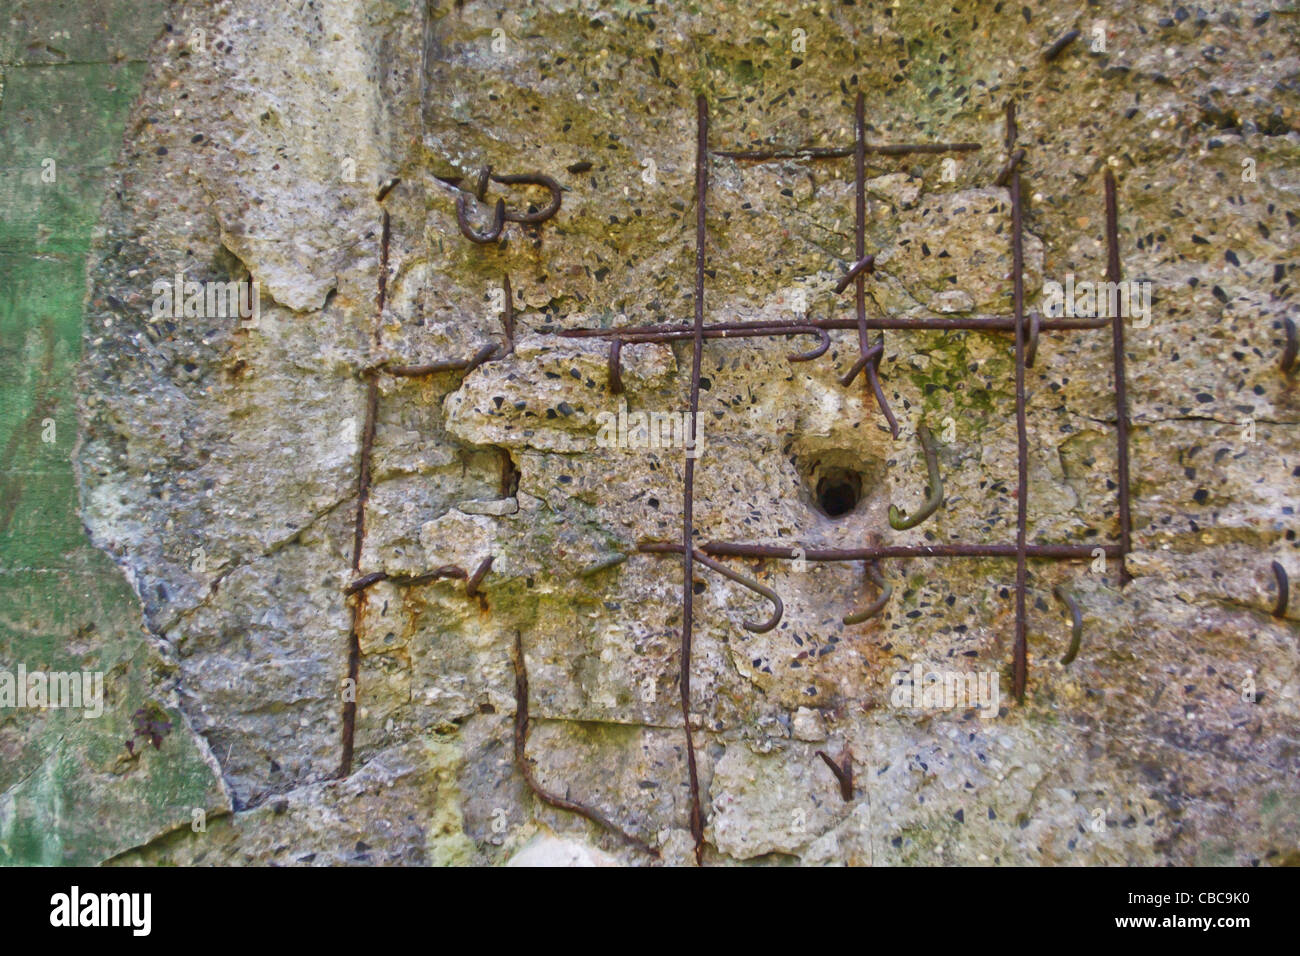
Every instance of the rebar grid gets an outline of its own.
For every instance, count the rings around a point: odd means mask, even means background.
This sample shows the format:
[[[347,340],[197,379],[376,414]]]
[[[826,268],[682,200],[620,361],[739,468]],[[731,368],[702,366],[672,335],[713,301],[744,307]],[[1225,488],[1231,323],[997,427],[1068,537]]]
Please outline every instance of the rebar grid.
[[[855,106],[855,141],[853,147],[812,147],[783,150],[718,150],[714,155],[741,161],[855,158],[854,263],[836,287],[837,294],[854,285],[854,319],[804,319],[790,323],[764,321],[705,324],[704,282],[708,173],[708,105],[704,95],[697,96],[695,284],[693,326],[653,325],[616,328],[582,328],[559,331],[561,338],[609,338],[609,380],[612,393],[622,393],[621,356],[624,345],[692,340],[692,363],[689,402],[690,431],[683,486],[682,543],[646,542],[637,547],[641,553],[681,555],[683,572],[680,691],[691,792],[690,824],[697,863],[703,856],[703,821],[690,715],[690,684],[693,625],[692,565],[699,562],[721,571],[722,567],[704,555],[827,562],[864,561],[879,584],[874,562],[884,558],[1015,557],[1016,563],[1013,693],[1023,703],[1028,677],[1027,624],[1027,561],[1031,559],[1077,560],[1092,557],[1098,550],[1119,561],[1121,585],[1129,579],[1124,564],[1131,538],[1128,460],[1128,412],[1124,365],[1123,320],[1118,313],[1108,318],[1046,318],[1025,312],[1021,166],[1027,153],[1018,147],[1014,100],[1006,103],[1004,144],[1008,157],[995,182],[1010,191],[1013,270],[1013,315],[953,319],[936,317],[868,319],[865,312],[865,280],[874,271],[874,257],[865,253],[866,154],[939,153],[979,149],[973,143],[876,145],[866,144],[863,94],[859,91]],[[863,547],[848,549],[807,549],[725,541],[693,545],[695,448],[703,341],[712,339],[817,335],[821,341],[812,351],[787,356],[793,362],[817,359],[829,349],[828,330],[853,328],[858,332],[859,358],[840,382],[847,387],[861,371],[895,440],[900,432],[879,381],[884,329],[924,329],[1014,332],[1017,451],[1017,520],[1015,544],[962,544]],[[1120,542],[1099,545],[1031,544],[1027,541],[1028,449],[1025,373],[1036,355],[1039,334],[1104,328],[1109,321],[1112,331],[1117,423]],[[1105,170],[1108,282],[1120,282],[1116,190],[1113,172]],[[732,571],[726,575],[774,602],[776,614],[761,630],[768,630],[779,621],[782,605],[776,593]],[[1069,659],[1078,651],[1078,609],[1066,595],[1074,622]],[[859,622],[882,609],[888,594],[864,611],[845,619]],[[869,330],[883,333],[869,343]]]
[[[1121,584],[1129,579],[1122,561],[1130,548],[1131,525],[1128,484],[1128,414],[1124,375],[1122,318],[1046,318],[1025,312],[1021,172],[1025,149],[1018,149],[1014,102],[1006,104],[1005,162],[995,181],[1009,190],[1012,222],[1013,314],[1009,316],[937,317],[867,317],[864,287],[876,264],[865,249],[866,155],[937,154],[978,150],[976,143],[867,144],[863,93],[856,102],[853,147],[797,147],[786,150],[717,150],[713,155],[743,161],[855,159],[854,262],[836,286],[836,295],[854,287],[854,317],[705,324],[705,283],[709,157],[709,109],[704,95],[696,97],[696,209],[694,315],[692,324],[570,329],[556,333],[567,338],[607,337],[610,391],[622,393],[621,356],[624,345],[692,340],[692,355],[681,542],[642,542],[641,553],[681,555],[683,574],[679,688],[690,788],[690,825],[697,862],[703,862],[704,822],[690,713],[694,617],[692,567],[700,563],[770,600],[775,611],[765,623],[743,622],[751,632],[771,631],[780,621],[784,605],[776,592],[724,566],[716,558],[732,557],[823,562],[862,561],[881,595],[864,610],[844,615],[845,625],[863,622],[883,610],[891,592],[875,563],[884,558],[1016,557],[1016,616],[1013,691],[1022,702],[1027,682],[1026,600],[1028,559],[1080,560],[1098,552],[1120,560]],[[703,345],[709,339],[815,335],[819,343],[809,351],[789,354],[790,362],[814,361],[830,349],[830,330],[856,329],[859,357],[840,381],[847,388],[860,372],[895,440],[901,431],[884,395],[879,373],[886,330],[1014,332],[1017,442],[1017,530],[1015,544],[880,545],[845,549],[807,549],[728,541],[693,544],[695,457]],[[1032,544],[1027,542],[1028,453],[1025,372],[1036,354],[1039,334],[1104,328],[1109,320],[1112,328],[1117,407],[1120,542],[1102,545]],[[444,579],[465,580],[467,597],[483,600],[479,586],[493,564],[489,555],[472,574],[453,564],[412,576],[360,571],[379,396],[378,377],[421,378],[448,372],[467,373],[514,351],[514,312],[509,276],[503,277],[505,343],[484,345],[471,357],[403,365],[387,360],[361,370],[366,384],[365,423],[362,432],[352,570],[356,576],[345,589],[350,609],[348,675],[355,689],[360,663],[359,625],[368,587],[385,580],[401,586],[420,586]],[[525,755],[529,730],[528,683],[521,637],[517,634],[512,656],[516,677],[515,756],[528,787],[546,803],[579,814],[618,835],[625,843],[657,856],[657,852],[596,810],[543,788]],[[539,213],[502,215],[503,202],[498,201],[491,232],[477,233],[467,223],[468,191],[457,194],[457,218],[462,234],[479,245],[498,240],[503,222],[538,223],[559,211],[560,186],[542,174],[502,178],[483,167],[473,194],[482,202],[487,182],[542,184],[552,192],[552,202]],[[1108,282],[1120,281],[1115,181],[1110,169],[1105,170]],[[374,347],[381,348],[381,323],[386,297],[391,217],[383,210]],[[930,466],[933,500],[908,520],[899,515],[898,527],[910,527],[927,517],[942,501],[931,441],[923,426],[918,429]],[[356,699],[344,703],[342,777],[352,768]],[[851,753],[840,766],[823,753],[822,758],[836,773],[845,800],[852,797]],[[1079,612],[1068,592],[1057,591],[1075,620],[1068,661],[1079,651]],[[392,181],[376,197],[381,204],[397,181]]]

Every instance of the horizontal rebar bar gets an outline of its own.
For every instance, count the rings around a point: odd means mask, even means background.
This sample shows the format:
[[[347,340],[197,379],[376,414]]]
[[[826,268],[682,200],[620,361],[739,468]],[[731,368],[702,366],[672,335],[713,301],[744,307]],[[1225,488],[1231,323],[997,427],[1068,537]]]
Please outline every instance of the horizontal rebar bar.
[[[475,355],[467,359],[444,360],[420,365],[381,365],[380,370],[394,377],[423,377],[450,371],[471,371],[484,363],[496,353],[500,347],[494,344],[489,344],[481,347]]]
[[[903,546],[876,546],[848,549],[809,549],[712,540],[697,549],[710,555],[794,560],[798,557],[812,562],[831,562],[873,560],[885,558],[973,557],[1017,557],[1016,544],[958,544]],[[1028,544],[1025,550],[1028,558],[1081,559],[1091,558],[1099,548],[1108,557],[1119,557],[1123,546],[1116,544],[1072,545],[1062,544]],[[638,546],[638,551],[645,553],[682,553],[682,545],[668,542],[648,542]]]
[[[713,155],[737,160],[758,161],[781,159],[799,159],[847,158],[855,155],[856,146],[842,147],[806,147],[736,150],[711,150]],[[979,143],[962,142],[956,143],[894,144],[868,144],[865,148],[865,153],[883,155],[937,154],[949,152],[963,152],[978,151],[981,147]]]
[[[706,339],[755,337],[809,333],[814,330],[837,330],[858,329],[858,322],[853,319],[809,319],[796,323],[781,323],[766,321],[754,321],[719,323],[704,327],[703,334]],[[901,329],[959,331],[1015,331],[1015,318],[1010,316],[973,316],[968,318],[948,318],[932,317],[910,318],[893,317],[867,318],[867,329]],[[581,328],[560,330],[556,334],[565,338],[600,338],[617,337],[629,342],[660,342],[694,337],[694,329],[686,326],[661,324],[612,328]],[[1039,325],[1040,331],[1049,332],[1100,329],[1110,325],[1109,318],[1059,318],[1042,320]]]

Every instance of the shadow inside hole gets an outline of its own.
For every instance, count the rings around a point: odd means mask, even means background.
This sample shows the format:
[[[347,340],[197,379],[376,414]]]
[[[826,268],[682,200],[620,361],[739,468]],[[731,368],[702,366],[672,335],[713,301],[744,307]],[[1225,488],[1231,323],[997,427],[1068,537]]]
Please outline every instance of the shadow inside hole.
[[[855,510],[861,498],[862,490],[862,477],[858,472],[841,468],[832,468],[826,470],[819,479],[816,488],[816,502],[821,511],[830,518],[837,518],[848,514]]]

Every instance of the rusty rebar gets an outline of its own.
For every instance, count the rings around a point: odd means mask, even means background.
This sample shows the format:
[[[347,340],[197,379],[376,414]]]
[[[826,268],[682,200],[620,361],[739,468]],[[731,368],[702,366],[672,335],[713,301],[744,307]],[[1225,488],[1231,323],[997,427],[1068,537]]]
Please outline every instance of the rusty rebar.
[[[621,374],[621,359],[622,339],[615,337],[610,342],[608,356],[608,373],[610,390],[612,394],[621,394],[624,390]]]
[[[855,314],[858,328],[859,354],[865,356],[869,347],[865,308],[865,274],[874,268],[874,256],[868,261],[865,251],[865,213],[866,209],[865,158],[866,153],[864,93],[860,89],[855,100],[855,213],[854,232],[855,264],[850,270],[854,287]]]
[[[360,640],[359,633],[361,610],[353,604],[349,611],[350,626],[349,631],[347,670],[351,693],[351,701],[344,697],[341,732],[341,754],[337,777],[341,779],[347,778],[350,774],[354,757],[356,712],[356,696],[359,685]]]
[[[867,577],[876,585],[880,592],[878,598],[862,610],[845,615],[842,619],[842,623],[847,626],[852,626],[867,621],[880,613],[888,603],[892,594],[893,587],[883,575],[875,561],[869,561],[865,563]]]
[[[865,254],[866,183],[865,168],[866,143],[865,104],[864,93],[859,90],[855,102],[855,225],[854,236],[856,261],[851,271],[855,287],[855,315],[857,324],[860,359],[867,359],[864,366],[867,382],[873,393],[878,406],[888,422],[893,439],[897,439],[899,432],[898,424],[888,404],[879,380],[879,363],[883,356],[884,342],[883,331],[878,336],[874,345],[870,346],[865,306],[865,275],[874,269],[874,258]],[[873,357],[867,358],[873,347],[877,350]]]
[[[1274,574],[1278,590],[1278,598],[1273,612],[1273,616],[1280,619],[1285,617],[1289,601],[1289,580],[1286,570],[1279,561],[1273,561],[1271,566]]]
[[[840,158],[854,155],[854,147],[820,147],[809,146],[801,147],[737,150],[712,150],[714,156],[744,161],[765,161],[787,159],[817,159]]]
[[[364,543],[366,508],[371,484],[372,458],[378,408],[378,377],[372,373],[366,376],[365,418],[362,432],[357,484],[357,501],[354,528],[352,572],[359,572]],[[343,699],[341,755],[338,776],[341,780],[350,775],[353,760],[357,703],[355,699],[359,684],[360,642],[359,632],[361,609],[355,602],[350,602],[347,668],[347,677],[352,689],[352,700]],[[381,259],[381,270],[386,269],[386,254]]]
[[[1014,151],[999,172],[995,180],[995,185],[999,187],[1007,187],[1012,172],[1017,169],[1027,153],[1022,147]]]
[[[698,546],[697,550],[714,557],[737,557],[820,562],[848,562],[894,558],[1015,558],[1019,547],[1013,543],[997,544],[878,545],[844,549],[808,549],[786,546],[727,541],[710,541]],[[1025,549],[1026,557],[1040,559],[1081,560],[1092,558],[1098,548],[1108,557],[1118,557],[1121,545],[1113,544],[1028,544]],[[643,542],[637,545],[637,552],[651,554],[682,554],[682,546],[675,542]]]
[[[838,782],[842,799],[846,802],[851,802],[853,795],[853,779],[852,756],[850,750],[846,747],[841,763],[836,763],[825,751],[819,750],[815,754],[820,757],[830,769]]]
[[[457,194],[456,201],[457,219],[458,227],[463,236],[472,242],[483,245],[494,243],[500,239],[504,226],[506,213],[504,200],[498,199],[494,209],[493,219],[488,231],[480,233],[473,228],[469,222],[468,215],[468,203],[466,194],[462,192]]]
[[[711,324],[704,329],[704,339],[804,334],[816,330],[828,331],[858,329],[857,319],[823,319],[809,318],[795,323],[785,323],[766,320],[737,321]],[[929,317],[867,317],[867,328],[873,330],[917,330],[1011,332],[1016,328],[1013,316],[974,316],[963,318]],[[600,338],[619,337],[628,341],[661,342],[693,337],[693,328],[685,325],[656,324],[651,325],[604,328],[580,328],[559,330],[555,334],[563,338]],[[1110,318],[1059,318],[1041,320],[1041,331],[1053,333],[1067,331],[1102,329],[1109,326]]]
[[[895,505],[891,503],[888,514],[888,520],[891,527],[896,530],[905,530],[915,527],[927,519],[942,505],[944,494],[941,475],[937,459],[937,448],[931,432],[925,424],[921,423],[917,428],[917,437],[923,449],[927,470],[929,486],[927,496],[922,505],[916,512],[909,516]]]
[[[816,335],[820,338],[828,329],[825,322],[815,320],[807,323],[792,323],[775,321],[720,323],[705,327],[703,334],[704,339],[714,339],[787,336],[798,335]],[[653,327],[641,327],[641,329],[588,329],[572,330],[585,334],[561,337],[577,338],[598,337],[614,337],[622,339],[625,344],[640,344],[663,343],[694,338],[694,329],[689,327],[664,327],[666,331],[644,331],[640,330]],[[847,327],[854,327],[856,323],[848,323]],[[589,333],[604,333],[597,336]]]
[[[866,374],[868,382],[875,396],[878,405],[884,414],[893,438],[897,439],[900,430],[898,423],[885,398],[879,378],[879,368],[880,358],[883,353],[883,340],[878,340],[877,344],[882,346],[882,352],[873,357],[866,366]]]
[[[849,269],[836,285],[834,290],[835,294],[842,294],[853,281],[862,273],[870,274],[874,272],[875,255],[871,254],[860,257]]]
[[[471,371],[481,365],[500,351],[500,345],[488,344],[481,347],[472,357],[465,359],[444,360],[420,365],[401,365],[383,364],[378,368],[387,374],[398,377],[424,377],[435,374],[452,371]]]
[[[389,250],[391,235],[391,222],[389,213],[386,209],[382,211],[381,223],[380,264],[378,277],[376,298],[377,306],[377,323],[382,323],[382,316],[386,303]]]
[[[374,369],[365,374],[365,402],[358,468],[356,505],[351,566],[353,573],[359,573],[364,543],[366,509],[371,485],[373,447],[377,425],[379,392],[378,379]],[[352,690],[351,699],[344,698],[341,719],[341,755],[337,776],[341,779],[350,775],[354,754],[356,711],[356,691],[359,683],[361,603],[349,601],[348,605],[349,627],[347,661],[347,679]],[[372,337],[376,349],[382,344],[383,313],[385,309],[391,234],[391,219],[387,210],[382,208],[379,266],[377,280],[375,316]],[[388,193],[385,189],[377,199],[381,202]]]
[[[531,764],[526,754],[527,743],[531,728],[529,713],[529,688],[525,658],[522,645],[521,633],[516,631],[512,661],[515,673],[515,689],[516,709],[514,719],[514,752],[516,764],[530,790],[544,802],[556,808],[577,814],[608,830],[628,845],[636,848],[656,858],[660,856],[659,851],[628,832],[595,809],[560,796],[544,788],[536,778]]]
[[[502,323],[505,336],[505,347],[501,354],[505,355],[515,352],[515,317],[513,295],[509,274],[503,274],[503,281],[502,286],[504,298],[504,309],[502,313]]]
[[[388,579],[388,573],[381,571],[377,571],[368,573],[356,579],[346,586],[344,590],[345,596],[349,596],[359,593],[374,584]]]
[[[485,165],[480,168],[475,181],[474,194],[480,202],[486,202],[486,191],[492,172],[492,167],[489,165]]]
[[[855,363],[845,375],[840,378],[841,385],[846,386],[850,385],[860,372],[867,368],[869,364],[883,352],[883,345],[879,343],[862,353]]]
[[[1039,341],[1039,334],[1041,330],[1041,316],[1035,311],[1029,314],[1029,328],[1026,349],[1026,367],[1033,367]]]
[[[640,552],[681,555],[683,562],[683,605],[681,703],[691,779],[691,828],[698,862],[703,858],[703,821],[690,715],[690,674],[693,631],[692,564],[700,562],[762,593],[759,585],[704,559],[704,555],[824,561],[864,561],[883,594],[866,611],[876,614],[888,599],[888,586],[873,562],[883,558],[978,557],[1017,559],[1014,694],[1023,702],[1027,678],[1027,559],[1086,560],[1097,551],[1122,560],[1131,546],[1128,489],[1128,425],[1122,350],[1122,329],[1113,316],[1109,319],[1118,341],[1116,371],[1121,440],[1121,542],[1113,544],[1028,544],[1028,456],[1026,370],[1034,362],[1040,333],[1103,328],[1108,318],[1043,319],[1037,312],[1027,315],[1024,303],[1024,215],[1021,170],[1027,151],[1016,148],[1018,133],[1014,101],[1006,103],[1006,161],[997,179],[1010,190],[1013,266],[1013,316],[865,318],[865,276],[875,264],[865,253],[865,157],[868,152],[887,155],[978,149],[978,144],[904,144],[871,147],[865,143],[864,96],[858,94],[855,113],[855,139],[853,147],[805,147],[793,149],[717,151],[714,155],[746,160],[855,157],[855,262],[836,288],[840,293],[856,283],[854,319],[805,319],[795,324],[763,321],[704,324],[704,279],[708,169],[708,106],[703,96],[697,97],[696,208],[696,279],[693,324],[559,330],[560,337],[602,337],[610,339],[610,381],[621,391],[620,360],[623,345],[692,340],[691,445],[698,418],[703,340],[818,334],[819,347],[807,353],[789,353],[792,361],[807,361],[828,351],[830,329],[857,329],[860,355],[844,380],[849,384],[863,370],[895,437],[899,429],[885,399],[878,376],[884,336],[873,346],[868,343],[868,330],[913,329],[1014,332],[1017,447],[1017,527],[1015,544],[887,546],[809,550],[734,542],[693,543],[694,458],[686,459],[682,543],[650,542],[639,545]],[[1113,178],[1108,169],[1108,277],[1117,282],[1119,275]],[[942,502],[938,477],[931,484],[931,496]],[[845,616],[845,622],[865,620],[865,611]],[[1062,38],[1049,60],[1075,38]]]
[[[959,143],[902,144],[876,144],[868,147],[868,151],[873,154],[894,156],[916,154],[939,154],[947,152],[966,152],[977,151],[982,148],[980,144],[971,142],[961,142]]]
[[[831,342],[828,331],[822,329],[810,329],[808,332],[819,335],[819,344],[811,350],[803,353],[787,353],[787,360],[793,363],[813,360],[821,356],[830,348]]]
[[[856,145],[845,147],[818,147],[812,146],[763,149],[729,150],[713,150],[712,154],[720,157],[744,161],[765,161],[791,159],[824,159],[853,157],[856,151]],[[963,152],[978,151],[981,147],[979,143],[960,142],[956,143],[894,144],[877,144],[868,147],[867,151],[873,154],[894,156],[916,154],[938,154],[948,152]]]
[[[1020,171],[1017,163],[1010,172],[1013,268],[1013,308],[1016,322],[1015,341],[1015,393],[1017,436],[1017,566],[1016,574],[1013,694],[1017,700],[1023,701],[1027,680],[1027,627],[1026,612],[1027,578],[1028,448],[1025,381],[1026,373],[1026,331],[1024,321],[1024,269]],[[1006,107],[1006,149],[1013,154],[1017,135],[1014,100],[1008,100]]]
[[[374,584],[384,580],[397,586],[408,587],[420,586],[445,579],[467,580],[470,575],[462,568],[455,565],[444,565],[430,571],[417,574],[392,574],[382,571],[371,572],[351,582],[345,589],[345,595],[349,596],[364,591]]]
[[[1120,309],[1111,320],[1114,363],[1118,446],[1117,450],[1120,539],[1122,547],[1120,578],[1121,586],[1131,579],[1123,560],[1131,549],[1130,481],[1129,470],[1129,414],[1126,389],[1124,331],[1123,318],[1119,315]],[[1118,235],[1116,182],[1112,170],[1107,166],[1104,175],[1107,254],[1107,281],[1116,284],[1121,281],[1121,270]]]
[[[703,823],[699,784],[690,718],[690,682],[693,621],[693,506],[695,457],[687,454],[685,463],[683,505],[683,621],[682,628],[680,694],[688,764],[691,806],[690,823],[697,864],[702,863],[704,846]],[[697,95],[696,193],[696,260],[693,349],[690,395],[689,448],[695,448],[701,373],[704,320],[704,295],[707,187],[708,183],[708,106],[704,94]]]
[[[466,593],[468,597],[475,598],[479,596],[479,586],[484,578],[491,570],[495,557],[491,554],[483,560],[472,574],[468,576],[466,584]]]
[[[382,571],[370,572],[352,581],[344,590],[345,595],[351,596],[362,592],[374,584],[385,581],[401,587],[412,587],[421,586],[445,579],[466,580],[466,595],[471,598],[480,597],[479,586],[492,567],[496,556],[490,555],[477,566],[472,575],[458,565],[444,565],[427,572],[415,574],[392,574]]]
[[[352,571],[359,571],[365,530],[365,507],[370,493],[373,447],[377,424],[378,400],[378,379],[374,374],[367,376],[366,387],[364,420],[361,438],[357,486],[357,505],[354,529],[354,544],[352,560]]]
[[[745,629],[755,633],[767,633],[778,625],[783,615],[784,607],[782,600],[776,592],[754,580],[738,573],[717,561],[693,550],[691,555],[695,561],[761,595],[773,604],[773,614],[766,622],[756,623],[742,620],[742,624]]]
[[[551,193],[549,203],[534,213],[516,213],[507,210],[504,215],[505,221],[528,224],[537,224],[551,218],[559,211],[562,201],[562,189],[555,179],[539,172],[533,172],[517,175],[497,175],[489,173],[491,181],[506,185],[537,185],[545,188]]]

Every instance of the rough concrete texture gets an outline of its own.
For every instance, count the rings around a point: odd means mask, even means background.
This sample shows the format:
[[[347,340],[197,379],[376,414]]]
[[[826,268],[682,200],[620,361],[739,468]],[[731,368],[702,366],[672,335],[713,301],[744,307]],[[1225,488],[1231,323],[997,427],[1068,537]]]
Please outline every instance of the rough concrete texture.
[[[529,670],[532,772],[546,789],[600,811],[675,865],[693,862],[685,745],[678,699],[681,557],[635,553],[638,542],[681,540],[683,450],[600,447],[598,414],[615,411],[603,341],[556,338],[576,326],[687,322],[693,317],[695,94],[708,98],[713,148],[851,144],[854,96],[865,93],[871,142],[978,141],[951,166],[941,156],[869,156],[869,315],[1010,314],[1009,196],[992,182],[1003,161],[1003,103],[1015,97],[1025,158],[1026,287],[1034,307],[1045,279],[1105,279],[1102,169],[1118,176],[1124,276],[1152,282],[1152,324],[1127,330],[1134,534],[1125,587],[1114,563],[1031,561],[1028,697],[1011,699],[1014,560],[885,560],[894,593],[881,616],[849,628],[839,618],[876,596],[859,565],[723,559],[784,597],[785,619],[765,635],[741,627],[767,611],[754,594],[703,568],[696,570],[692,709],[709,863],[1275,864],[1300,862],[1296,600],[1279,620],[1271,561],[1300,577],[1292,502],[1300,467],[1296,382],[1279,372],[1300,221],[1296,16],[1263,4],[1056,3],[443,4],[373,0],[175,2],[130,117],[92,256],[81,381],[83,521],[134,586],[193,748],[215,762],[229,811],[212,802],[204,833],[184,824],[152,840],[105,809],[101,858],[140,863],[654,863],[598,825],[536,799],[514,761],[512,648],[519,633]],[[705,343],[695,499],[695,536],[814,548],[883,543],[1014,543],[1017,501],[1012,336],[986,332],[886,331],[882,383],[904,431],[893,441],[863,383],[837,383],[856,357],[856,333],[838,331],[821,359],[790,365],[791,338]],[[715,157],[710,164],[705,320],[791,320],[800,291],[814,317],[851,317],[851,299],[832,290],[854,256],[851,159],[750,163]],[[1116,540],[1116,436],[1110,332],[1045,333],[1029,377],[1029,540],[1091,545]],[[457,231],[454,186],[487,162],[500,174],[544,171],[564,184],[563,210],[540,227],[508,223],[500,245],[472,245]],[[502,339],[500,287],[509,274],[517,313],[516,347],[473,370],[409,378],[380,375],[363,547],[352,566],[369,367],[463,359]],[[182,271],[192,280],[257,279],[263,295],[258,329],[227,318],[151,319],[152,283]],[[625,347],[622,397],[631,411],[681,411],[692,359],[687,343]],[[891,676],[919,664],[925,670],[997,673],[998,711],[895,706]],[[927,482],[916,429],[924,421],[938,434],[946,504],[915,530],[891,530],[888,507],[918,508]],[[837,467],[861,475],[861,501],[837,519],[818,508],[817,481]],[[1064,582],[1083,609],[1082,651],[1063,666],[1070,628],[1051,590]],[[492,555],[479,601],[457,580],[401,581],[449,564],[472,570]],[[358,650],[352,766],[343,758],[351,634]],[[856,783],[848,801],[816,751],[851,755]],[[1084,36],[1050,65],[1040,51],[1073,26]],[[394,576],[349,599],[347,583],[377,570]],[[515,209],[545,194],[491,185]]]

